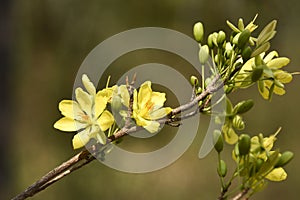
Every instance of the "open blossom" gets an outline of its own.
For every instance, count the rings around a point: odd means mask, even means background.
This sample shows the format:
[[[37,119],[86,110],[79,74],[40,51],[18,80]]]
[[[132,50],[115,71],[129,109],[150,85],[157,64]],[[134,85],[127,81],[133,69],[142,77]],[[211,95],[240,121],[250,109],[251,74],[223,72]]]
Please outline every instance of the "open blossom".
[[[173,110],[169,107],[163,107],[164,102],[166,101],[165,94],[166,93],[154,92],[152,91],[151,87],[151,83],[150,81],[146,81],[140,86],[139,91],[135,90],[134,89],[133,104],[133,117],[136,121],[136,124],[143,127],[148,131],[152,133],[158,131],[160,124],[156,120],[160,119],[164,117],[172,111]]]
[[[281,68],[287,65],[291,61],[285,57],[278,57],[278,54],[275,50],[266,55],[263,53],[259,56],[261,56],[263,62],[261,66],[255,66],[255,58],[249,59],[243,66],[239,74],[236,78],[236,86],[244,88],[249,86],[253,83],[251,80],[251,76],[253,72],[253,68],[262,67],[263,71],[258,81],[258,89],[260,93],[264,99],[270,99],[273,92],[278,95],[285,95],[284,84],[288,83],[292,81],[292,75],[285,71],[281,70]]]
[[[62,100],[59,104],[59,109],[64,117],[58,120],[54,125],[55,128],[64,131],[78,131],[78,133],[74,136],[72,141],[74,149],[80,148],[87,144],[91,138],[95,138],[101,142],[99,143],[106,144],[106,136],[104,132],[114,123],[114,119],[112,115],[109,111],[105,110],[108,102],[110,101],[113,89],[111,88],[106,88],[96,93],[96,90],[93,84],[85,74],[82,77],[82,81],[85,88],[88,92],[86,92],[81,88],[76,88],[75,93],[76,101],[72,100]]]

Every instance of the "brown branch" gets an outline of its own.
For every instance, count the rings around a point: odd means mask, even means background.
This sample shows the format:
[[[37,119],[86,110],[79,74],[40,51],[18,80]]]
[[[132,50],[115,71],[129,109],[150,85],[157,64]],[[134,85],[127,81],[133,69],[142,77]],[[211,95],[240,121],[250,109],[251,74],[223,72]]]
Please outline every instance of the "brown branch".
[[[234,197],[230,200],[240,200],[249,192],[250,188],[245,188],[244,190],[239,193]]]
[[[54,169],[49,172],[22,192],[13,198],[11,200],[23,200],[34,195],[48,187],[74,171],[86,165],[96,159],[92,155],[93,151],[89,152],[88,150],[83,150],[67,161],[58,166]],[[157,121],[162,124],[172,124],[173,122],[180,121],[189,117],[194,116],[197,112],[193,111],[181,117],[174,118],[174,116],[184,111],[188,110],[198,103],[199,101],[204,99],[210,94],[216,91],[223,86],[221,84],[217,84],[220,78],[218,75],[212,81],[205,91],[204,91],[190,102],[184,105],[178,107],[173,110],[168,118],[161,119]],[[143,129],[142,127],[136,126],[129,127],[127,124],[126,126],[108,138],[108,143],[116,140],[117,139],[129,134]],[[132,81],[134,82],[135,77]]]

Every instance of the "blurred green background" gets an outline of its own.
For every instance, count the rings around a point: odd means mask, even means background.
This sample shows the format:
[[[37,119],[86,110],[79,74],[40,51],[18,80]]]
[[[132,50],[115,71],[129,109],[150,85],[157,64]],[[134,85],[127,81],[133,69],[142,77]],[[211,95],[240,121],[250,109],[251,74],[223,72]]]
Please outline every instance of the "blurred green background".
[[[93,48],[108,37],[131,28],[151,26],[170,28],[192,36],[192,26],[197,21],[204,22],[206,34],[223,29],[229,31],[225,23],[226,19],[236,22],[242,16],[247,23],[258,13],[257,23],[261,28],[274,18],[278,20],[277,36],[273,39],[272,48],[279,50],[280,55],[290,57],[292,62],[287,69],[291,71],[300,71],[300,59],[299,55],[300,41],[300,3],[296,0],[283,1],[277,0],[214,0],[154,0],[150,1],[94,0],[86,1],[72,0],[48,0],[14,1],[2,0],[0,7],[1,82],[2,86],[1,102],[0,151],[1,160],[0,177],[0,199],[9,199],[23,190],[51,169],[75,154],[71,146],[72,134],[61,133],[53,128],[53,124],[60,116],[57,106],[60,100],[72,98],[73,81],[83,60]],[[199,133],[193,144],[182,157],[173,164],[161,170],[145,174],[130,174],[116,171],[96,162],[92,163],[60,181],[31,199],[53,200],[58,199],[145,199],[149,200],[156,199],[216,199],[219,194],[219,183],[216,172],[216,154],[212,152],[204,159],[199,159],[197,155],[207,125],[204,120],[200,126]],[[299,105],[300,99],[299,89],[300,77],[295,77],[291,84],[287,85],[287,94],[282,97],[274,96],[272,103],[262,100],[255,87],[231,95],[233,102],[248,98],[255,98],[255,107],[245,117],[247,124],[246,132],[252,134],[260,133],[269,134],[274,133],[280,125],[283,129],[276,144],[283,150],[291,150],[297,153],[292,163],[285,168],[289,174],[287,181],[277,183],[270,183],[266,190],[256,195],[254,199],[299,199],[300,165]],[[158,52],[147,52],[141,56],[133,56],[116,61],[115,65],[121,67],[150,62],[160,62],[176,66],[184,63]],[[182,70],[188,74],[189,70]]]

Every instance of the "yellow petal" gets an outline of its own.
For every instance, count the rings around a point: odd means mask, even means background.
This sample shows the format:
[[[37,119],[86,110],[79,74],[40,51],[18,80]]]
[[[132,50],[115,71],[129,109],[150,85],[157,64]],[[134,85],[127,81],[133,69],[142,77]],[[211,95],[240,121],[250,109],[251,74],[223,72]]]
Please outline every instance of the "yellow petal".
[[[137,102],[138,100],[138,106],[140,109],[146,107],[146,106],[148,102],[149,100],[150,102],[152,91],[151,86],[151,82],[149,81],[145,81],[147,82],[144,82],[141,86],[139,90],[138,94],[137,98],[138,96]]]
[[[81,108],[87,115],[91,116],[92,103],[91,96],[86,92],[81,89],[83,88],[76,88],[75,93],[77,102],[78,102]]]
[[[87,130],[84,130],[80,132],[75,135],[72,140],[73,148],[76,149],[80,148],[84,146],[89,142],[90,138],[86,131]]]
[[[284,57],[279,57],[281,58],[277,58],[273,59],[267,63],[267,65],[269,68],[276,69],[282,68],[282,67],[287,65],[290,61],[288,58]]]
[[[166,108],[161,108],[150,113],[148,114],[150,115],[147,115],[146,119],[151,120],[155,120],[160,119],[164,117],[169,114],[172,110],[170,107],[164,107]]]
[[[95,101],[94,110],[95,118],[98,118],[100,115],[105,109],[107,105],[108,98],[107,98],[100,93],[97,93],[95,97]]]
[[[274,74],[275,78],[282,83],[287,83],[291,82],[293,77],[292,76],[291,74],[285,71],[279,70],[277,71],[275,71]]]
[[[276,139],[276,135],[272,135],[268,137],[265,137],[263,140],[264,149],[265,148],[268,152],[269,151],[272,149],[273,145],[277,138]]]
[[[151,99],[151,100],[155,105],[156,108],[161,107],[163,106],[165,101],[166,101],[165,93],[156,92],[152,92]]]
[[[111,127],[114,122],[114,118],[112,114],[109,111],[105,110],[101,115],[97,121],[99,125],[101,130],[104,131],[105,131],[109,128]]]
[[[160,124],[158,122],[154,121],[147,120],[139,116],[138,116],[134,119],[136,119],[136,122],[138,126],[141,126],[147,130],[148,132],[153,133],[157,132],[159,129]]]
[[[66,131],[70,132],[79,130],[87,126],[86,125],[86,124],[81,123],[77,122],[73,119],[66,117],[64,117],[60,119],[54,124],[54,128],[58,129],[62,131]]]
[[[96,90],[94,85],[90,80],[86,74],[83,74],[82,77],[82,82],[86,89],[89,93],[90,94],[93,96],[96,94]]]
[[[286,93],[284,89],[276,86],[275,87],[273,92],[278,95],[284,95]]]
[[[226,124],[222,127],[222,132],[224,133],[224,137],[225,141],[229,144],[235,144],[238,140],[238,136],[233,129]]]
[[[287,174],[284,169],[280,167],[281,168],[276,168],[271,171],[266,177],[268,179],[272,181],[282,181],[286,179],[287,178]]]
[[[80,107],[77,102],[70,100],[62,100],[59,104],[59,109],[61,112],[61,114],[69,118],[78,119],[80,119],[80,116],[84,115],[84,114],[80,108]]]
[[[273,59],[274,57],[278,57],[279,56],[277,52],[276,51],[272,51],[263,59],[265,63],[267,63]]]
[[[147,125],[145,126],[143,126],[148,132],[153,133],[157,132],[159,130],[160,124],[158,122],[154,121],[147,121]]]

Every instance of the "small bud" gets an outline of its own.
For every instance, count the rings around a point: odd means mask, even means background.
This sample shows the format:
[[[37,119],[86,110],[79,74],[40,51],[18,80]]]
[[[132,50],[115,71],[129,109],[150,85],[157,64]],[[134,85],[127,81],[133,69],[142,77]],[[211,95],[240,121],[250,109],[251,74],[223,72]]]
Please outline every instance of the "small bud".
[[[242,52],[242,57],[244,62],[245,62],[250,59],[252,52],[252,51],[251,47],[248,46],[244,48]]]
[[[251,79],[251,81],[254,82],[258,81],[262,76],[263,75],[263,71],[264,71],[262,66],[259,66],[255,68],[252,70]]]
[[[202,88],[201,87],[197,87],[196,90],[196,94],[200,94],[202,92]]]
[[[199,59],[201,64],[205,64],[208,60],[209,56],[209,47],[206,45],[205,45],[201,47],[199,51]]]
[[[213,141],[215,150],[219,153],[223,150],[223,140],[222,135],[220,130],[214,130],[213,135]]]
[[[220,30],[217,36],[217,43],[218,45],[222,45],[224,42],[226,38],[226,36],[225,32],[221,30],[221,32]]]
[[[256,172],[258,172],[264,162],[264,160],[260,158],[259,157],[256,161]]]
[[[249,40],[251,33],[248,29],[246,29],[242,32],[241,33],[238,39],[238,43],[237,44],[238,48],[243,49],[243,48]]]
[[[287,164],[292,160],[294,156],[293,152],[287,151],[285,151],[285,152],[280,155],[282,156],[280,156],[278,161],[277,162],[275,166],[275,168],[280,167],[282,167]]]
[[[203,25],[201,22],[197,22],[194,26],[193,28],[193,32],[195,40],[200,43],[203,39],[204,34],[204,30]]]
[[[235,115],[232,122],[233,123],[233,127],[237,129],[238,130],[243,130],[245,128],[245,124],[243,120],[241,119],[243,118],[239,115]]]
[[[120,97],[121,96],[116,95],[112,97],[111,106],[112,110],[116,112],[120,112],[118,111],[120,110],[122,105],[122,101]]]
[[[251,143],[251,139],[249,135],[245,134],[241,134],[239,138],[238,144],[239,154],[239,155],[243,156],[248,154],[250,150]]]
[[[199,108],[201,105],[202,107],[203,101],[199,101],[198,104]]]
[[[215,55],[214,59],[215,63],[219,63],[219,55],[217,55],[219,54]]]
[[[218,170],[217,170],[220,177],[225,177],[227,173],[227,166],[224,160],[220,160],[219,167],[218,165]]]
[[[253,107],[254,103],[255,102],[251,99],[247,100],[245,100],[238,103],[234,108],[234,112],[238,114],[240,114],[244,113],[248,111]]]
[[[193,86],[198,86],[199,82],[197,77],[193,76],[190,77],[190,82],[192,85]]]
[[[214,35],[212,34],[211,33],[208,37],[207,41],[207,45],[210,46],[208,47],[212,49],[214,46],[213,39]]]

